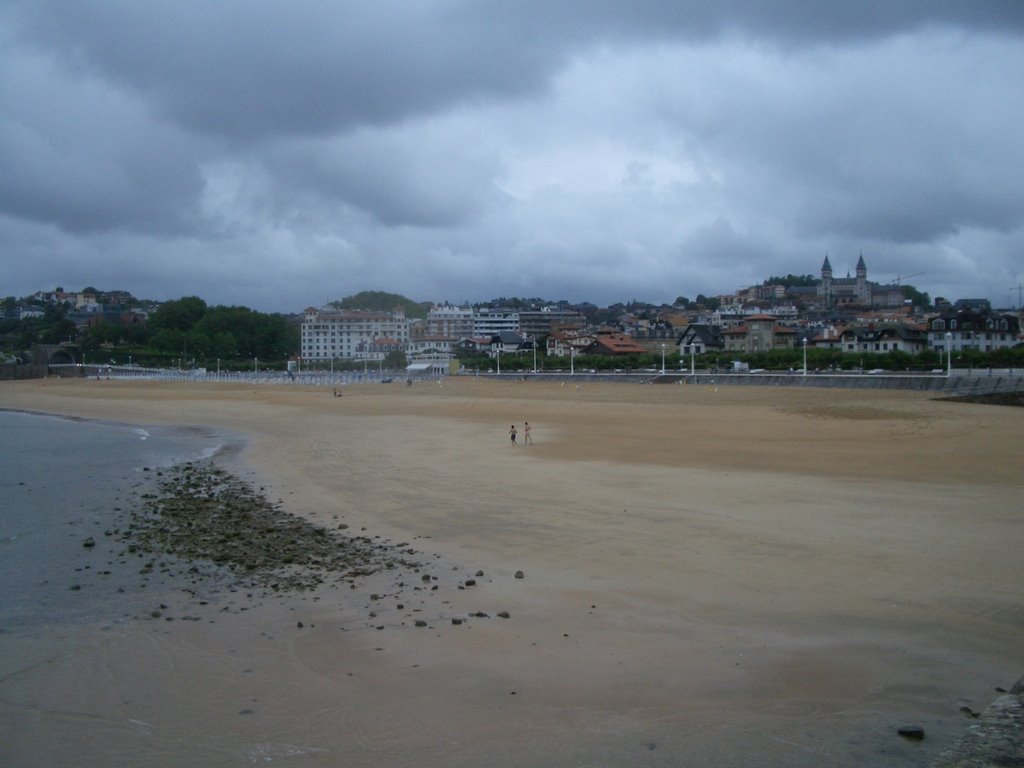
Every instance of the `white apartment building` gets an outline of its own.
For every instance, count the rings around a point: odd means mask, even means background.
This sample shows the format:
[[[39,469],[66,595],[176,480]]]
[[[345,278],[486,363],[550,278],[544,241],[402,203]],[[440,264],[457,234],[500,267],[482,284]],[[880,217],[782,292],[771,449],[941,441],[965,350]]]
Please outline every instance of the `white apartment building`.
[[[442,305],[436,305],[428,311],[425,328],[425,336],[442,337],[456,340],[473,336],[474,319],[474,311],[470,308],[464,308],[446,304]]]
[[[381,355],[375,344],[376,339],[387,340],[389,346],[400,345],[404,348],[409,340],[409,324],[402,311],[380,312],[349,310],[319,309],[306,308],[301,326],[301,357],[306,360],[355,359],[377,359]]]
[[[518,334],[520,330],[520,320],[519,313],[507,309],[481,308],[473,315],[473,338],[484,338],[498,335],[503,332],[510,332]]]

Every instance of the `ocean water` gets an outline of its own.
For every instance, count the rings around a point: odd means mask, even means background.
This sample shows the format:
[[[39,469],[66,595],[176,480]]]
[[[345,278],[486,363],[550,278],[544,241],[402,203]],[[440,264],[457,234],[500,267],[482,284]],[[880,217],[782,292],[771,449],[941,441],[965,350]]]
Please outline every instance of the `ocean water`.
[[[160,565],[148,573],[140,573],[145,563],[118,540],[118,530],[127,523],[132,507],[139,504],[141,495],[154,489],[157,471],[184,461],[201,459],[238,446],[237,438],[204,430],[161,427],[143,427],[0,410],[0,585],[0,632],[6,633],[37,629],[49,625],[88,621],[109,622],[129,619],[148,606],[169,580],[160,578]]]

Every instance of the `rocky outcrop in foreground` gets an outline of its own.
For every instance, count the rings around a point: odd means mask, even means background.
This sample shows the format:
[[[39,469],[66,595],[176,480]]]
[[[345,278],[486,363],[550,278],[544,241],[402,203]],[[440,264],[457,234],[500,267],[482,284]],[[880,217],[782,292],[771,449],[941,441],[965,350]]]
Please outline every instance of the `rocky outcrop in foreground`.
[[[144,495],[142,508],[133,513],[130,524],[121,533],[121,541],[128,544],[128,551],[160,556],[167,553],[192,564],[189,572],[198,578],[227,573],[241,585],[265,588],[271,592],[311,590],[331,579],[350,580],[395,567],[415,569],[421,564],[408,558],[414,550],[401,550],[365,536],[347,536],[344,524],[334,531],[283,511],[243,481],[208,462],[188,463],[157,474],[157,493]]]

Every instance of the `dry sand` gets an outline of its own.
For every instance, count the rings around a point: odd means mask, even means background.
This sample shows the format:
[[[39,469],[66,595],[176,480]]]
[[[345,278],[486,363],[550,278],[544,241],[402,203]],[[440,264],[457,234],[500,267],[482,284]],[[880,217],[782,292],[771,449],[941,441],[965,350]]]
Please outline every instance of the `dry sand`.
[[[410,544],[433,559],[436,590],[399,588],[382,577],[345,589],[268,601],[206,621],[84,627],[43,641],[48,660],[0,681],[8,765],[586,766],[922,766],[970,723],[960,707],[979,710],[1024,672],[1021,439],[1024,409],[934,401],[927,393],[806,389],[466,380],[346,387],[340,399],[324,388],[105,381],[35,381],[0,384],[0,407],[147,424],[212,425],[248,435],[247,470],[291,511],[318,522]],[[509,445],[508,427],[533,425],[533,446]],[[918,744],[897,737],[897,726],[922,725],[929,736]],[[480,569],[476,587],[457,588]],[[451,618],[486,612],[454,626]]]

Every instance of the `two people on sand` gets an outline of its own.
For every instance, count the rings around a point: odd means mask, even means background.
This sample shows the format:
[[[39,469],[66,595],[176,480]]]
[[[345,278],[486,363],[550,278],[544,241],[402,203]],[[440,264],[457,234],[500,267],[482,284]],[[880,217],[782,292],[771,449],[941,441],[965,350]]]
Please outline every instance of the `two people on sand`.
[[[531,434],[531,428],[528,422],[524,422],[524,427],[523,431],[524,435],[524,444],[532,444],[533,442]],[[516,426],[512,424],[509,431],[510,439],[513,446],[517,446],[517,433]]]

